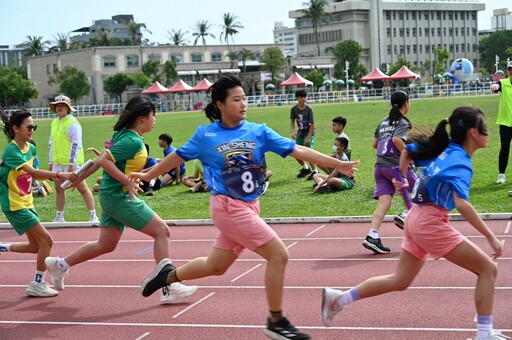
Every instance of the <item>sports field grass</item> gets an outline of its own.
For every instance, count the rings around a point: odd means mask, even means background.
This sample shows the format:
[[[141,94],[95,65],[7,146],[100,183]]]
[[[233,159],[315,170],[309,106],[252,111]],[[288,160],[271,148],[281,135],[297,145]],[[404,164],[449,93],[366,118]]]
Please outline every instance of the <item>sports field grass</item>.
[[[267,164],[274,174],[270,181],[270,189],[261,199],[261,217],[343,216],[371,215],[376,206],[376,201],[372,199],[374,187],[373,174],[375,159],[375,151],[371,146],[374,131],[379,121],[388,114],[390,108],[388,101],[333,104],[313,104],[317,129],[316,150],[329,154],[335,136],[331,130],[331,119],[340,114],[348,119],[346,131],[352,142],[352,160],[361,160],[356,177],[356,186],[351,190],[337,193],[317,194],[312,192],[312,182],[296,178],[299,167],[295,159],[289,157],[284,159],[274,154],[267,154]],[[479,212],[510,212],[510,199],[506,193],[511,188],[509,184],[501,185],[496,184],[499,143],[498,127],[495,123],[498,109],[498,96],[486,96],[432,99],[411,99],[411,112],[408,116],[414,125],[430,124],[434,126],[442,119],[449,116],[455,107],[465,104],[472,104],[481,107],[486,114],[490,132],[490,140],[487,148],[477,151],[473,158],[474,174],[470,200]],[[209,195],[205,193],[191,193],[182,185],[163,188],[152,197],[140,196],[164,219],[190,219],[209,218],[208,201]],[[162,157],[162,149],[158,147],[158,135],[165,132],[170,133],[174,139],[173,145],[179,147],[192,135],[196,127],[209,122],[202,112],[181,112],[175,113],[158,114],[155,129],[144,137],[151,148],[150,152],[153,157]],[[92,146],[101,149],[104,140],[110,139],[117,116],[80,118],[84,134],[84,147]],[[290,137],[289,118],[290,105],[270,108],[249,108],[248,121],[264,122],[284,136]],[[67,221],[85,221],[88,217],[86,208],[78,192],[69,192],[65,215]],[[38,130],[34,135],[42,168],[46,166],[50,120],[37,120]],[[36,209],[43,221],[52,221],[55,211],[55,195],[44,198],[34,197]],[[394,202],[389,214],[399,213],[405,208],[400,198]],[[87,180],[91,187],[99,171]],[[100,210],[97,193],[95,193],[98,212]],[[6,222],[3,214],[0,220]],[[509,178],[512,184],[512,173]]]

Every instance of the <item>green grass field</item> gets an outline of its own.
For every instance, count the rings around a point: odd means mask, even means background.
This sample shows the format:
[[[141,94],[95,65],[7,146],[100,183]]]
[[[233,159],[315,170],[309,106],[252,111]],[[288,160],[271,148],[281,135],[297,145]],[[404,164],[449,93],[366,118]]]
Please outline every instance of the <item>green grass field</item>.
[[[376,201],[372,199],[374,187],[373,174],[375,159],[375,150],[370,146],[377,123],[389,113],[389,103],[384,101],[334,104],[313,104],[317,129],[316,150],[329,154],[335,136],[331,130],[331,119],[340,114],[348,119],[346,131],[352,142],[352,160],[361,160],[356,177],[356,185],[351,191],[323,194],[313,194],[311,181],[295,178],[300,167],[294,158],[283,159],[275,154],[267,155],[267,164],[274,174],[268,191],[261,199],[261,217],[343,216],[371,215],[376,206]],[[473,104],[481,107],[486,114],[490,132],[490,141],[487,148],[477,151],[473,158],[474,172],[471,195],[471,201],[479,212],[510,212],[510,199],[507,195],[510,185],[496,185],[499,144],[498,128],[495,124],[498,106],[497,95],[473,97],[433,99],[412,99],[409,117],[413,124],[417,126],[428,124],[435,126],[442,119],[449,116],[455,107],[465,104]],[[164,219],[198,219],[209,218],[208,201],[209,195],[205,193],[191,193],[182,185],[163,188],[152,197],[140,196]],[[162,157],[162,150],[158,146],[158,135],[165,132],[170,133],[174,139],[173,145],[179,147],[192,135],[196,127],[209,122],[202,112],[181,112],[177,113],[158,114],[155,129],[145,136],[153,157]],[[103,140],[110,139],[117,116],[80,118],[84,134],[84,147],[103,148]],[[289,137],[289,106],[268,108],[250,108],[247,119],[256,122],[264,122],[284,136]],[[86,208],[78,192],[69,192],[65,215],[67,221],[83,221],[88,219]],[[43,170],[46,166],[50,120],[37,120],[38,129],[34,136],[38,146],[38,153]],[[55,211],[55,195],[44,198],[34,197],[35,207],[43,221],[52,221]],[[400,213],[404,208],[402,200],[396,199],[389,214]],[[98,172],[87,179],[91,187]],[[95,193],[98,211],[100,211],[97,194]],[[5,222],[3,214],[0,219]]]

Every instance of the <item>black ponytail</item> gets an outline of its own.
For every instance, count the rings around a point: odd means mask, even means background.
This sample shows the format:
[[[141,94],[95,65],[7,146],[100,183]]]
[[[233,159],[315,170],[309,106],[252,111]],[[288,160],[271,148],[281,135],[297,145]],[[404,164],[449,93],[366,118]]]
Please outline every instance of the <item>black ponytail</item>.
[[[217,101],[224,102],[228,94],[228,90],[237,87],[242,87],[242,83],[240,79],[235,74],[226,73],[221,75],[217,81],[210,87],[208,91],[210,92],[211,100],[204,109],[206,117],[212,122],[218,121],[222,121],[222,116],[220,111],[216,105]]]

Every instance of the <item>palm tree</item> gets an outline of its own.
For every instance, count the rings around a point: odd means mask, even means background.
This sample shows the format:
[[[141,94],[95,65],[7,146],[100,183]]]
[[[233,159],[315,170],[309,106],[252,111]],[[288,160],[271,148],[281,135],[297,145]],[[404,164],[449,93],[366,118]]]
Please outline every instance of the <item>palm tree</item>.
[[[239,53],[239,59],[242,63],[242,72],[245,73],[246,73],[246,67],[247,69],[246,62],[249,60],[255,60],[255,54],[251,51],[247,49],[243,48]]]
[[[58,33],[57,36],[54,36],[55,40],[55,44],[58,51],[62,52],[66,51],[70,49],[69,38],[68,34],[62,33]]]
[[[174,46],[186,45],[187,42],[185,36],[188,32],[182,32],[181,29],[177,31],[176,32],[173,28],[171,33],[168,30],[169,38]]]
[[[148,30],[147,31],[146,24],[142,23],[137,23],[132,19],[128,20],[130,21],[125,22],[125,27],[126,27],[131,38],[131,42],[133,46],[136,46],[141,44],[142,39],[142,35],[141,30],[143,30],[151,34],[152,34],[152,32]]]
[[[223,14],[223,25],[219,25],[222,29],[222,31],[220,35],[220,41],[222,42],[224,36],[224,39],[227,45],[229,45],[229,39],[230,37],[232,41],[234,44],[234,40],[233,36],[239,33],[239,29],[243,29],[244,28],[239,21],[236,21],[238,17],[228,12],[228,13]]]
[[[112,30],[102,27],[98,32],[97,35],[98,45],[101,46],[112,46],[113,34]]]
[[[319,34],[319,28],[322,22],[327,22],[325,19],[326,14],[325,8],[327,4],[326,0],[310,0],[310,3],[303,3],[303,7],[304,6],[308,7],[300,10],[304,18],[310,18],[312,22],[313,32],[315,40],[317,47],[318,56],[320,56],[320,49],[318,36]]]
[[[50,41],[43,41],[43,37],[41,36],[35,37],[37,36],[32,36],[28,35],[26,41],[21,44],[24,48],[24,54],[27,56],[34,56],[43,55],[46,49],[50,43]]]
[[[212,26],[212,25],[208,23],[208,20],[204,20],[200,21],[196,21],[195,32],[191,34],[195,37],[196,37],[194,41],[194,45],[197,45],[197,42],[199,38],[201,38],[204,46],[206,46],[206,42],[205,37],[209,36],[215,39],[215,34],[214,36],[211,32],[210,34],[209,31]]]

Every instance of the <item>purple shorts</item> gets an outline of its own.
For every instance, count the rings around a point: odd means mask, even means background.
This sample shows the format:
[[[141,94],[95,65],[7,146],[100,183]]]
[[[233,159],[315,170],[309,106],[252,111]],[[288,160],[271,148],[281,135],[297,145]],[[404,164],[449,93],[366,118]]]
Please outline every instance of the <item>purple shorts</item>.
[[[392,179],[396,177],[395,170],[391,167],[375,167],[374,172],[374,177],[376,185],[373,197],[375,199],[383,195],[389,195],[393,196],[395,192],[395,188],[393,184]],[[409,183],[409,187],[412,189],[414,186],[417,177],[413,170],[409,167],[407,171],[407,179]]]

